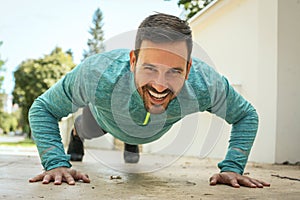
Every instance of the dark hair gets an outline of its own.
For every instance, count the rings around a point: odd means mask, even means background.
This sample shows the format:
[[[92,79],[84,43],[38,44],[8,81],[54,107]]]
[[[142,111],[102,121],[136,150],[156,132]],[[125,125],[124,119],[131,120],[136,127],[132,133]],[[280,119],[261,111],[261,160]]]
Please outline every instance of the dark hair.
[[[156,43],[165,42],[182,41],[186,41],[188,52],[188,56],[187,58],[189,61],[191,53],[193,44],[192,39],[192,32],[187,22],[175,16],[167,14],[160,13],[148,16],[140,25],[137,32],[135,43],[135,47],[136,51],[135,52],[137,58],[140,47],[143,40],[149,40]]]

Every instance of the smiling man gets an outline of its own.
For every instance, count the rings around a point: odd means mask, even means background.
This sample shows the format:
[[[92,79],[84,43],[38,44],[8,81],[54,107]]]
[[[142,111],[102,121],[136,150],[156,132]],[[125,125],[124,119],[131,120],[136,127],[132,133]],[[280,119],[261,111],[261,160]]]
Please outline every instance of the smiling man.
[[[124,160],[128,163],[137,163],[139,159],[138,144],[144,144],[157,140],[166,133],[177,122],[189,114],[206,111],[216,114],[232,125],[231,138],[226,158],[217,165],[221,171],[210,178],[210,184],[227,184],[237,188],[241,185],[249,187],[257,187],[270,186],[265,182],[242,175],[258,128],[258,116],[253,106],[234,90],[229,84],[226,78],[220,75],[205,63],[196,58],[191,58],[192,46],[191,30],[187,23],[177,17],[165,14],[155,14],[146,18],[138,28],[135,44],[135,50],[118,49],[89,57],[43,94],[34,101],[29,113],[29,120],[45,172],[30,179],[30,183],[40,181],[46,184],[52,181],[56,184],[61,184],[63,180],[69,184],[75,184],[76,179],[91,182],[87,175],[71,168],[70,160],[82,160],[83,152],[83,140],[98,137],[108,133],[119,139],[125,143]],[[78,108],[83,108],[83,113],[75,121],[68,150],[69,156],[65,154],[57,122],[63,117],[78,110]]]
[[[164,112],[172,99],[174,99],[183,86],[184,82],[188,77],[189,72],[192,62],[187,60],[188,54],[186,41],[158,43],[152,42],[149,40],[144,40],[141,45],[139,53],[134,53],[137,51],[131,51],[130,56],[130,60],[131,70],[134,74],[135,79],[135,83],[139,93],[143,99],[145,108],[151,113],[156,114]]]

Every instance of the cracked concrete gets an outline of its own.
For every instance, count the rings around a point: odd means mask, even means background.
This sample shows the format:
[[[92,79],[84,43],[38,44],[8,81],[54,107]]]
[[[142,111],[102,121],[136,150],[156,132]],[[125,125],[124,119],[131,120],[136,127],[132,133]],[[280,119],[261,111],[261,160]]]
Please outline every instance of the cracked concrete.
[[[285,176],[300,179],[300,166],[249,163],[245,171],[250,176],[267,181],[271,183],[271,187],[266,187],[262,189],[252,189],[244,187],[237,189],[225,185],[209,186],[208,181],[209,177],[218,171],[216,165],[219,160],[207,159],[200,159],[193,157],[182,157],[178,159],[171,156],[149,155],[142,155],[140,163],[136,165],[124,164],[122,160],[122,152],[118,151],[104,151],[92,149],[86,149],[86,155],[82,163],[73,163],[74,168],[87,173],[91,179],[91,184],[77,182],[75,186],[70,186],[64,183],[60,186],[56,186],[51,183],[47,186],[40,183],[29,183],[27,179],[43,171],[36,151],[28,150],[19,150],[23,154],[9,153],[0,149],[0,199],[73,199],[164,199],[274,199],[300,199],[300,181],[279,178],[271,175]],[[149,170],[155,172],[141,173],[130,173],[139,171],[141,172]],[[118,179],[111,179],[111,176],[118,176]],[[174,164],[167,165],[171,160]]]

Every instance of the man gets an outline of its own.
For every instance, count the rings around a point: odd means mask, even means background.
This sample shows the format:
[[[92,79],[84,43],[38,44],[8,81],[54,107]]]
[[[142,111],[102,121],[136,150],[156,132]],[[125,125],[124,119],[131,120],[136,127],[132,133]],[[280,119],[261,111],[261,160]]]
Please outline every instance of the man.
[[[58,185],[63,181],[74,185],[76,180],[90,181],[87,175],[72,169],[69,160],[69,156],[65,154],[59,133],[58,120],[81,107],[84,107],[82,116],[76,119],[71,144],[68,150],[75,160],[76,154],[83,156],[83,151],[76,152],[76,147],[82,148],[81,139],[98,137],[108,132],[125,143],[125,153],[128,149],[129,154],[124,156],[126,162],[138,162],[138,156],[137,145],[151,142],[157,140],[171,128],[173,124],[189,114],[201,111],[208,111],[223,118],[232,125],[231,139],[226,158],[217,165],[221,171],[210,178],[210,185],[223,184],[228,184],[234,187],[244,186],[251,187],[258,187],[269,186],[268,183],[242,175],[257,131],[258,123],[258,117],[254,108],[229,85],[227,79],[216,72],[199,59],[191,58],[192,44],[191,30],[187,23],[174,16],[163,14],[155,14],[146,18],[139,27],[136,38],[135,50],[131,51],[119,49],[90,57],[76,67],[62,79],[42,95],[36,99],[30,110],[29,117],[32,132],[38,148],[42,163],[46,171],[29,180],[32,182],[41,181],[46,184],[52,181]],[[126,148],[126,144],[131,146]]]

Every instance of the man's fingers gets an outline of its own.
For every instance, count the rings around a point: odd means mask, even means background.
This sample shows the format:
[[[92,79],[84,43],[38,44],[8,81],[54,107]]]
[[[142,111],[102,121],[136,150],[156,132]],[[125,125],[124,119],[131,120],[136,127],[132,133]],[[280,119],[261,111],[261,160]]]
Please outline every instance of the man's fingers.
[[[264,186],[265,186],[269,187],[271,184],[267,182],[263,181],[258,181]]]
[[[75,178],[78,180],[81,180],[85,183],[90,183],[90,179],[89,179],[88,175],[84,174],[77,174],[79,175]]]
[[[62,176],[60,174],[55,176],[54,184],[57,185],[61,185],[62,183]]]
[[[47,184],[51,181],[52,177],[48,174],[46,174],[43,179],[42,182],[43,184]]]
[[[44,177],[44,173],[42,174],[40,174],[34,177],[29,179],[29,183],[30,181],[31,183],[34,182],[42,181]]]
[[[253,183],[251,179],[250,181],[250,178],[242,176],[241,177],[239,180],[239,183],[242,185],[247,187],[256,188],[257,186],[253,180]]]
[[[259,183],[261,182],[255,179],[250,179],[251,182],[257,186],[255,187],[262,188],[263,188],[263,184],[261,183]]]
[[[85,183],[90,183],[90,180],[88,175],[86,174],[81,173],[80,171],[73,170],[70,172],[74,179],[77,180],[81,180]]]
[[[238,187],[243,186],[254,188],[262,188],[265,186],[270,186],[270,184],[264,181],[262,181],[245,176],[232,172],[222,172],[218,174],[214,174],[210,179],[210,185],[222,184],[226,184],[236,188],[240,188]]]
[[[90,183],[90,180],[87,174],[82,174],[80,179],[84,181],[82,182],[89,183]]]
[[[63,167],[59,168],[56,168],[45,172],[34,177],[29,179],[29,182],[35,182],[42,181],[43,184],[48,184],[52,181],[54,181],[54,184],[56,185],[60,185],[63,183],[61,182],[66,182],[70,185],[75,185],[75,181],[81,180],[85,183],[90,183],[90,181],[89,176],[73,169],[70,169]]]
[[[251,179],[251,181],[255,184],[256,184],[257,187],[262,188],[265,186],[269,187],[270,185],[271,184],[264,181],[262,181],[255,179]]]
[[[218,174],[213,175],[210,179],[210,185],[216,185],[218,181]]]
[[[76,175],[76,180],[81,180],[86,183],[90,183],[90,180],[87,174],[82,174],[81,172],[77,172]]]
[[[64,177],[64,181],[68,183],[70,185],[75,185],[75,181],[71,173],[67,172],[66,171],[63,175]]]
[[[232,186],[236,188],[239,188],[240,186],[236,178],[228,177],[222,177],[222,175],[218,174],[213,175],[210,179],[210,185],[214,186],[215,185],[219,183],[222,184],[227,184]]]
[[[231,178],[233,179],[230,179],[228,183],[226,183],[236,188],[239,188],[240,186],[236,178]]]

